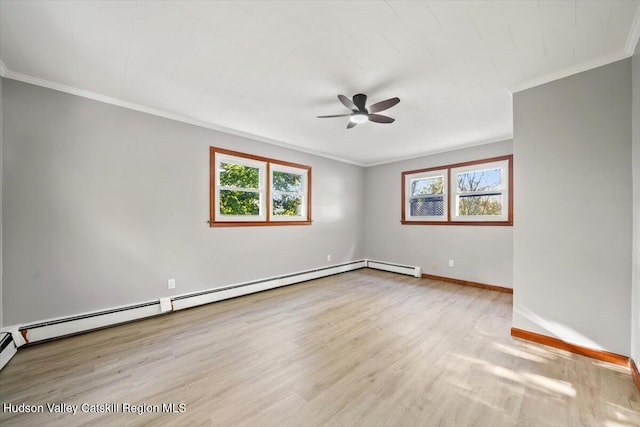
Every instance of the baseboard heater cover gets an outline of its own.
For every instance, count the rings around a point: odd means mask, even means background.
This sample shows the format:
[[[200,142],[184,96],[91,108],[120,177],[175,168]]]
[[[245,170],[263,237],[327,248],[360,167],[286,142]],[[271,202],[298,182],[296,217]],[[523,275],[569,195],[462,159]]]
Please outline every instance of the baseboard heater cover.
[[[17,352],[17,348],[15,344],[11,333],[0,333],[0,369],[2,369]]]
[[[387,262],[371,260],[367,260],[367,267],[370,268],[392,272],[402,274],[408,275],[420,278],[422,275],[421,267],[405,265]]]
[[[213,289],[179,296],[173,298],[173,310],[175,311],[197,306],[248,294],[276,288],[345,272],[360,269],[366,267],[366,260],[357,261],[295,273],[223,287]]]
[[[90,313],[27,325],[19,328],[28,343],[33,343],[94,330],[158,315],[162,314],[159,301],[152,301],[148,302],[107,310]]]
[[[167,306],[168,298],[74,316],[56,319],[15,327],[15,334],[12,346],[19,347],[25,343],[36,343],[129,322],[187,308],[288,285],[302,282],[366,267],[366,260],[359,260],[350,262],[298,272],[260,280],[243,283],[172,297]]]

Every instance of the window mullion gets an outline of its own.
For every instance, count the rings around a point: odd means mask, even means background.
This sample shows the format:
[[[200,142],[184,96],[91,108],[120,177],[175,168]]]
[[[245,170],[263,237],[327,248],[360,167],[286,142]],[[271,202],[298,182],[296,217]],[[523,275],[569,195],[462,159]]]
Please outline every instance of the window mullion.
[[[267,161],[266,166],[266,180],[265,184],[266,188],[265,200],[264,200],[263,204],[266,210],[266,222],[271,222],[271,211],[272,207],[271,190],[272,181],[271,170],[271,163]]]

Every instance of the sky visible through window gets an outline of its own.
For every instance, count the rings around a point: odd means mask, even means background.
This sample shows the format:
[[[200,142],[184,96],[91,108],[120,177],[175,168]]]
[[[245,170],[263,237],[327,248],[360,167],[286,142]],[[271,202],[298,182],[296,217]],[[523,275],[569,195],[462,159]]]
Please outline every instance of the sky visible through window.
[[[433,176],[435,177],[424,178],[413,180],[411,182],[411,195],[436,194],[441,194],[443,189],[444,177],[442,176]]]
[[[477,170],[457,174],[458,182],[458,187],[460,191],[484,191],[500,189],[502,188],[502,176],[500,168],[491,168],[493,169]]]

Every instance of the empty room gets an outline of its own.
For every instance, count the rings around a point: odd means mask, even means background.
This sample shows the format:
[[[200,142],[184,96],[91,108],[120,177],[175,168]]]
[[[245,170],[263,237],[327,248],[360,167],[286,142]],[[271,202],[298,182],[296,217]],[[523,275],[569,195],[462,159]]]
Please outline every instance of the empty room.
[[[640,0],[399,1],[0,0],[0,423],[4,426],[585,426],[640,427],[640,10]]]

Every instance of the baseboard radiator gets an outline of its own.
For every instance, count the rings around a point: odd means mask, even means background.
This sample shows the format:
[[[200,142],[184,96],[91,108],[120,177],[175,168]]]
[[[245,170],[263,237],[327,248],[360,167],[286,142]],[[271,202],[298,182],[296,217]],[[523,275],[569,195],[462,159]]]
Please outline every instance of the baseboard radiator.
[[[13,337],[11,333],[0,333],[0,370],[9,362],[9,360],[13,357],[17,351],[17,347],[14,342]]]
[[[387,271],[402,274],[409,275],[418,278],[420,278],[422,274],[421,267],[404,265],[400,264],[379,261],[371,260],[366,260],[367,266],[369,268]]]
[[[151,301],[149,302],[126,306],[113,309],[95,312],[22,326],[18,329],[27,343],[32,343],[44,341],[98,329],[129,322],[161,314],[160,305],[160,301]]]
[[[14,347],[14,349],[24,344],[36,343],[66,336],[73,335],[171,312],[266,290],[294,284],[367,267],[367,260],[359,260],[340,264],[319,268],[253,281],[187,294],[101,311],[8,328],[8,335],[12,341],[6,348]],[[3,349],[0,360],[4,360],[5,354]],[[12,354],[7,357],[7,361],[11,358]],[[11,350],[7,350],[7,356]]]
[[[248,294],[316,279],[332,275],[346,272],[366,267],[366,259],[352,262],[295,273],[285,275],[271,278],[248,282],[179,296],[172,298],[173,311],[175,311]]]

